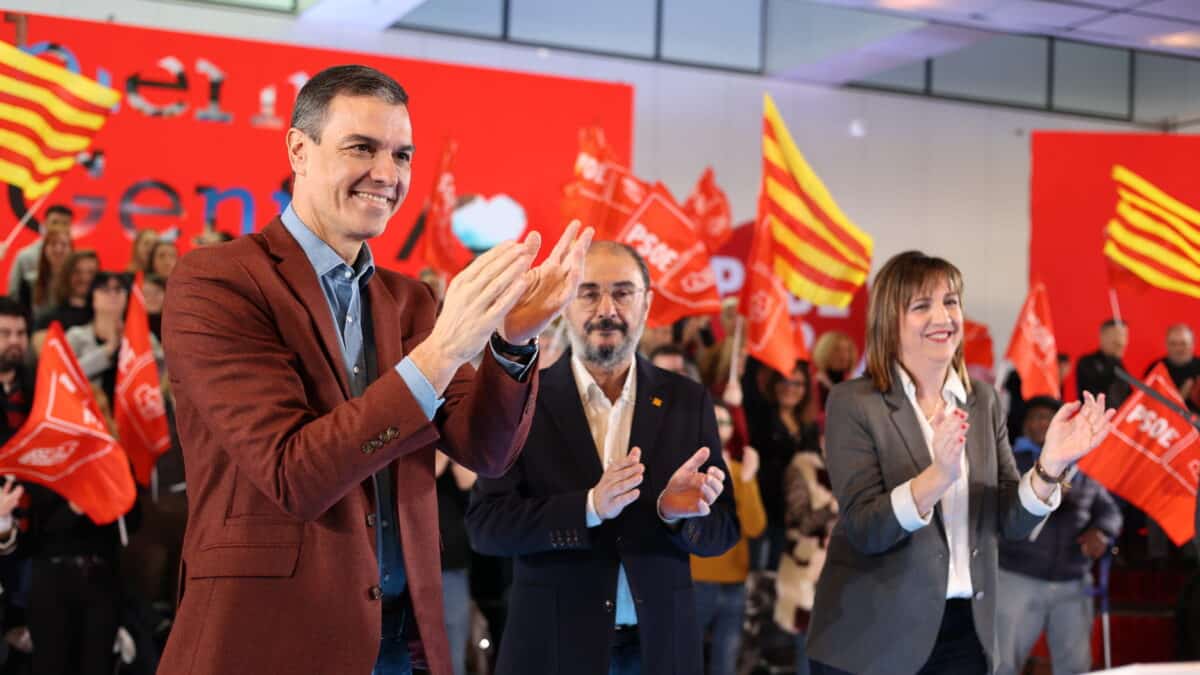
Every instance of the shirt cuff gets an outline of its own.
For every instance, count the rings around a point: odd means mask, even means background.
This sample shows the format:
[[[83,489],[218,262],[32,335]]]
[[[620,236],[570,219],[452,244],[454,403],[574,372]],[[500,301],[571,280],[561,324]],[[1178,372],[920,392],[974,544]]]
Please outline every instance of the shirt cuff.
[[[1032,486],[1033,469],[1021,476],[1018,491],[1020,502],[1027,511],[1036,516],[1045,516],[1058,508],[1061,502],[1062,494],[1061,486],[1056,483],[1048,500],[1044,501],[1037,495]]]
[[[920,515],[912,493],[911,479],[895,488],[890,493],[891,502],[894,513],[901,526],[908,532],[914,532],[929,524],[932,518],[933,508],[924,518]]]
[[[494,346],[489,344],[489,349],[499,365],[512,377],[519,382],[525,381],[531,369],[537,361],[538,351],[532,354],[528,363],[520,363],[507,358],[499,353]]]
[[[589,489],[586,499],[586,525],[590,528],[595,527],[601,524],[602,520],[595,509],[593,499],[594,493],[594,489]]]
[[[418,403],[428,420],[432,420],[440,406],[444,403],[444,399],[438,397],[432,385],[410,358],[406,357],[394,367],[397,372],[403,380]]]

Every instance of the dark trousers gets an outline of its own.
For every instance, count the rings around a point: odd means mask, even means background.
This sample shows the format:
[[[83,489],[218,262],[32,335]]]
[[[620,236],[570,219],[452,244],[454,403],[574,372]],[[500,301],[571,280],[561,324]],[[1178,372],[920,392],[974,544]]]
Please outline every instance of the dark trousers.
[[[947,601],[945,610],[933,651],[924,666],[918,671],[916,675],[986,675],[989,671],[985,652],[977,634],[973,620],[970,599],[952,599]],[[811,661],[811,675],[854,675],[846,671],[815,661]]]
[[[112,650],[118,626],[119,598],[119,578],[112,564],[88,558],[65,557],[34,560],[29,613],[29,629],[34,646],[32,675],[110,675],[114,666]]]
[[[642,671],[641,659],[640,642],[638,631],[636,627],[620,629],[615,632],[610,664],[609,675],[641,675]]]

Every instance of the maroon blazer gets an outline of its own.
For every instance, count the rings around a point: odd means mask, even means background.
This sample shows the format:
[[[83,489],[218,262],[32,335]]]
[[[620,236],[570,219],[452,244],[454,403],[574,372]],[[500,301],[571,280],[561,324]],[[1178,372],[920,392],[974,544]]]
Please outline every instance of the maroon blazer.
[[[159,674],[293,673],[368,675],[378,654],[381,630],[380,584],[375,544],[371,475],[392,463],[406,575],[426,658],[434,675],[449,675],[452,669],[444,626],[434,456],[435,446],[480,475],[498,477],[513,463],[527,435],[536,399],[536,367],[526,382],[518,383],[488,355],[477,374],[467,365],[457,373],[433,422],[429,421],[393,366],[432,331],[437,304],[427,286],[380,268],[366,286],[381,376],[360,397],[352,399],[329,307],[312,266],[299,245],[277,218],[261,232],[220,246],[195,250],[182,259],[168,283],[163,324],[165,348],[188,484],[189,520],[184,542],[181,597],[174,626],[159,668]]]

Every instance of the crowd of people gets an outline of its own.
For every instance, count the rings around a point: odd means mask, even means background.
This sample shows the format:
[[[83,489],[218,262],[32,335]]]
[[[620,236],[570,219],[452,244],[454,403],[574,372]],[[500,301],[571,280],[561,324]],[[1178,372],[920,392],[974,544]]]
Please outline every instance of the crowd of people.
[[[178,245],[147,229],[134,234],[127,267],[73,246],[70,208],[56,204],[43,213],[37,242],[13,253],[8,296],[0,298],[1,441],[12,439],[31,413],[38,355],[50,324],[58,321],[104,413],[110,416],[126,309],[135,278],[141,281],[174,442],[130,511],[114,524],[97,525],[76,505],[39,483],[6,481],[0,488],[1,675],[129,672],[231,672],[266,672],[302,661],[317,672],[409,673],[426,666],[455,673],[665,673],[1022,672],[1034,641],[1045,631],[1056,674],[1091,668],[1093,562],[1110,555],[1128,567],[1194,563],[1194,553],[1172,547],[1152,521],[1070,467],[1086,453],[1131,389],[1118,375],[1130,330],[1120,319],[1102,324],[1096,351],[1075,362],[1076,403],[1043,396],[1024,401],[1015,372],[995,387],[968,378],[960,351],[962,274],[946,261],[909,251],[888,261],[873,284],[868,339],[830,330],[816,337],[810,360],[780,372],[747,355],[734,298],[718,314],[646,327],[653,290],[647,265],[633,249],[570,226],[541,267],[531,267],[541,241],[536,236],[483,254],[447,286],[430,271],[423,286],[376,267],[364,241],[380,233],[402,198],[412,152],[405,93],[390,77],[349,65],[314,76],[300,93],[287,146],[296,180],[293,204],[251,241],[212,235],[194,243],[227,247],[180,260]],[[1163,361],[1188,405],[1200,409],[1200,368],[1189,327],[1170,328]],[[352,164],[367,177],[343,199],[338,169]],[[316,626],[332,619],[347,637],[270,632]],[[310,331],[307,317],[333,319],[336,330]],[[343,153],[321,136],[350,139]],[[378,135],[355,132],[355,124],[378,125]]]

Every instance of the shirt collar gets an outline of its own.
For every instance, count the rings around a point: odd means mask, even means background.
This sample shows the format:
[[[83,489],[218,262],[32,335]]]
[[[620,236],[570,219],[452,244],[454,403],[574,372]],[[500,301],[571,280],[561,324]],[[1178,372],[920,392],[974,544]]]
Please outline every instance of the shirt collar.
[[[943,385],[942,396],[948,403],[953,403],[958,406],[964,405],[967,398],[965,388],[956,370],[951,368]],[[912,400],[916,401],[916,385],[907,371],[897,363],[896,368],[906,395]]]
[[[281,220],[285,227],[301,247],[319,278],[323,278],[335,272],[343,272],[350,267],[331,247],[304,224],[289,203],[281,215]],[[373,276],[375,269],[373,255],[368,245],[364,242],[353,267],[354,276],[361,287]]]
[[[597,395],[607,400],[606,396],[593,377],[587,370],[581,359],[572,353],[571,360],[571,366],[580,397],[585,402],[591,401],[593,396]],[[637,362],[636,357],[629,369],[618,400],[631,404],[635,400]]]

